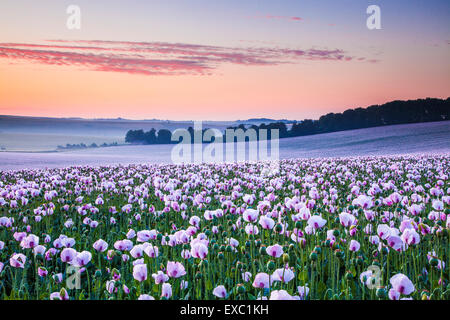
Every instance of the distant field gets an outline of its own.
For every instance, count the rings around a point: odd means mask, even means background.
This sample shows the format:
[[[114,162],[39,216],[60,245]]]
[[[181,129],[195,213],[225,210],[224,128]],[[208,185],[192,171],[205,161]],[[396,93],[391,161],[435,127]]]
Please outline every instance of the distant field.
[[[8,116],[0,116],[0,150],[7,151],[21,151],[32,152],[55,151],[58,145],[75,144],[83,143],[87,145],[94,143],[98,145],[105,143],[124,143],[124,139],[127,131],[142,129],[147,131],[153,128],[157,130],[164,128],[172,131],[179,128],[186,128],[193,126],[193,122],[185,121],[186,122],[155,120],[131,120],[117,119],[103,120],[43,118]],[[229,126],[238,124],[231,122],[209,122],[203,122],[204,128],[216,128],[223,130]]]
[[[119,143],[124,143],[124,137],[114,136],[105,137],[81,135],[80,136],[51,134],[27,133],[0,133],[0,148],[4,148],[8,151],[44,152],[50,151],[54,151],[58,145],[75,144],[83,143],[87,145],[94,143],[98,144],[115,142]]]
[[[421,153],[450,153],[450,121],[440,122],[389,126],[338,132],[293,138],[280,139],[279,155],[281,159],[298,158],[342,157],[355,156],[404,154]],[[125,146],[101,148],[49,153],[32,153],[0,152],[0,170],[30,168],[57,167],[64,167],[74,165],[102,165],[144,163],[171,163],[171,152],[173,145],[125,145]],[[30,140],[29,145],[33,144]]]

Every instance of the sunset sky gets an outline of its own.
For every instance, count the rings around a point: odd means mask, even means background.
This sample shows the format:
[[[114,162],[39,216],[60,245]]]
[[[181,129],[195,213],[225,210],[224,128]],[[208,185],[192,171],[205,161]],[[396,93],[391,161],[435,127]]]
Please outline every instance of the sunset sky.
[[[447,98],[450,94],[450,0],[389,0],[384,1],[342,0],[259,0],[163,0],[159,1],[117,0],[26,1],[20,0],[1,0],[0,5],[0,114],[61,117],[194,120],[231,120],[261,117],[296,119],[316,118],[325,113],[378,104],[397,99],[413,99],[430,97]],[[366,26],[366,9],[371,3],[381,7],[381,30],[369,30]],[[68,5],[78,5],[81,10],[81,30],[69,30],[66,26]]]

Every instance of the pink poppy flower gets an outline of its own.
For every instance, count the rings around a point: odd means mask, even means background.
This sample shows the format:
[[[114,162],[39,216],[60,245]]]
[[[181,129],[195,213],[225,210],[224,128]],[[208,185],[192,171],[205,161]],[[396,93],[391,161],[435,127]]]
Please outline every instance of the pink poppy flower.
[[[26,260],[26,256],[20,253],[16,253],[12,255],[9,261],[11,266],[17,268],[22,268],[23,270]]]
[[[255,277],[252,285],[256,288],[269,288],[269,275],[266,273],[257,273]]]
[[[162,297],[166,297],[164,298],[169,299],[172,295],[172,287],[171,285],[167,283],[163,283],[162,288],[161,298]]]
[[[151,245],[147,245],[144,250],[145,254],[151,258],[155,258],[158,257],[159,253],[159,251],[158,247]]]
[[[186,274],[185,268],[184,268],[183,264],[182,264],[178,262],[172,262],[170,260],[167,264],[167,275],[170,277],[174,278],[178,278]]]
[[[360,243],[359,242],[355,240],[351,240],[349,247],[349,250],[355,252],[359,251],[360,247]]]
[[[285,290],[273,290],[271,293],[269,300],[299,300],[298,296],[297,298],[292,296]]]
[[[258,211],[254,209],[246,209],[243,214],[243,219],[247,222],[248,222],[252,223],[256,221],[258,217]]]
[[[63,288],[59,291],[61,292],[54,292],[50,294],[50,300],[69,300],[69,296],[65,288]]]
[[[274,244],[276,245],[268,246],[266,249],[267,254],[273,257],[278,258],[283,254],[283,247],[278,244]]]
[[[261,225],[263,229],[271,230],[274,226],[275,225],[275,221],[271,218],[267,216],[261,216],[259,220],[259,224]]]
[[[191,245],[191,252],[192,256],[196,258],[205,259],[208,253],[208,247],[204,244],[201,242],[196,242],[195,244]]]
[[[60,255],[61,259],[61,261],[69,263],[70,262],[76,257],[77,253],[75,249],[71,248],[66,248],[64,249],[63,249]]]
[[[412,282],[406,275],[399,273],[391,277],[390,282],[392,286],[392,289],[401,294],[408,295],[414,292],[415,288]]]
[[[155,300],[153,296],[146,294],[141,294],[138,298],[138,300]]]
[[[105,241],[101,239],[99,239],[93,244],[93,248],[97,251],[99,252],[103,252],[107,250],[108,246],[108,243]]]
[[[42,267],[39,267],[38,270],[38,274],[40,277],[44,277],[47,276],[48,272],[46,268]]]
[[[216,297],[220,298],[224,298],[228,295],[227,294],[225,287],[222,285],[220,285],[215,288],[214,287],[213,293]]]
[[[307,222],[309,226],[310,226],[315,229],[319,229],[323,227],[326,223],[327,221],[320,216],[316,215],[314,215],[309,218]]]
[[[72,263],[74,266],[81,267],[86,265],[90,262],[92,258],[92,254],[88,251],[83,251],[79,253],[77,253],[77,254],[72,261]]]
[[[140,282],[145,281],[147,278],[147,265],[145,264],[138,264],[133,266],[133,275],[134,279]]]
[[[166,282],[169,278],[166,274],[161,271],[157,271],[159,272],[152,274],[152,278],[154,279],[156,285],[157,284],[158,284]]]
[[[293,271],[289,268],[288,267],[284,268],[280,268],[275,270],[272,275],[271,280],[274,281],[278,281],[282,282],[287,283],[293,279],[294,279],[295,275]]]

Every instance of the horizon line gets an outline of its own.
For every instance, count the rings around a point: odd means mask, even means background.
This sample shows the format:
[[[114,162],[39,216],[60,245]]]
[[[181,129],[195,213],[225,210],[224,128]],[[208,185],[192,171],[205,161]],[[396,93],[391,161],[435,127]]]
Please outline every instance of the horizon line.
[[[35,116],[31,115],[11,114],[0,114],[0,117],[11,117],[34,118],[62,120],[79,120],[114,121],[112,120],[120,121],[144,121],[151,122],[149,121],[170,122],[194,122],[198,121],[207,122],[234,122],[256,120],[267,120],[285,122],[300,122],[306,120],[319,120],[317,119],[311,119],[305,118],[301,120],[295,119],[276,119],[263,116],[258,117],[256,116],[245,119],[223,120],[204,120],[206,119],[198,120],[188,120],[184,119],[182,120],[160,119],[152,118],[154,119],[135,119],[123,118],[119,116],[114,118],[106,118],[102,117],[94,118],[86,118],[78,116],[68,116],[64,117],[50,116]],[[373,106],[380,106],[388,103],[395,102],[402,102],[422,100],[432,99],[445,100],[450,99],[450,96],[447,96],[447,98],[431,97],[420,98],[403,100],[397,99],[386,101],[380,104],[374,104],[368,105],[364,107],[359,106],[351,108],[351,107],[346,109],[342,111],[332,112],[326,114],[331,114],[342,113],[348,110],[353,110],[361,108],[366,109]],[[324,114],[320,116],[327,115]]]

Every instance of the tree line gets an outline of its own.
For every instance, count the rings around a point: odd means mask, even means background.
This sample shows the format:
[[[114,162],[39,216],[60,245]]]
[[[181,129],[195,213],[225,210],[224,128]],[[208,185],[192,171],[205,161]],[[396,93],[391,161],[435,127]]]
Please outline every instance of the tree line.
[[[295,122],[289,130],[284,122],[280,122],[250,126],[249,128],[255,129],[258,136],[259,129],[267,129],[267,138],[270,139],[270,129],[279,129],[279,138],[296,137],[324,133],[373,127],[391,125],[450,120],[450,98],[444,99],[427,98],[423,99],[403,101],[394,101],[381,105],[375,105],[364,108],[349,109],[341,113],[329,113],[320,117],[318,120],[306,119],[300,122]],[[154,144],[165,144],[178,143],[178,141],[171,141],[172,137],[171,131],[166,129],[161,129],[157,132],[153,127],[150,131],[144,132],[144,130],[129,130],[126,135],[125,141],[129,143]],[[241,129],[246,130],[246,126],[242,124],[236,127],[227,127],[232,130]],[[194,138],[194,129],[190,126],[187,130],[191,133],[192,143]],[[204,128],[203,133],[208,130]]]
[[[114,146],[118,146],[118,144],[117,142],[109,143],[109,144],[105,142],[104,144],[98,145],[95,143],[89,144],[91,145],[86,145],[85,143],[75,144],[66,144],[65,146],[61,145],[58,145],[56,149],[65,150],[79,149],[94,148],[107,147]]]

